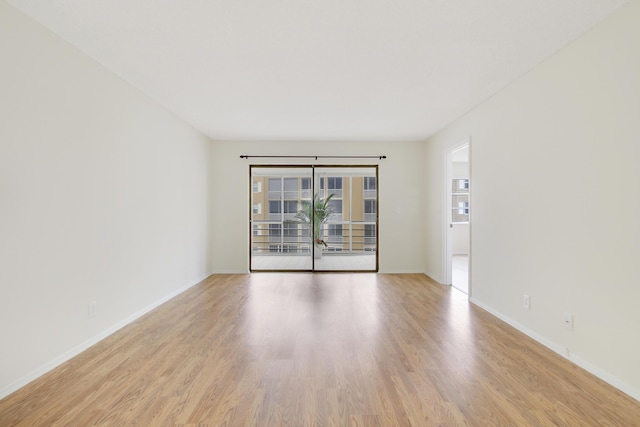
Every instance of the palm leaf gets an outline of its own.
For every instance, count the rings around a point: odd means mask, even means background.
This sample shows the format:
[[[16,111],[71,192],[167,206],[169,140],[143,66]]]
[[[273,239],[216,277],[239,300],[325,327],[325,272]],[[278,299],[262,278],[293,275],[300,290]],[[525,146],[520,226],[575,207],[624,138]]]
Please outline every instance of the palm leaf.
[[[313,238],[316,240],[320,238],[321,226],[327,221],[334,210],[334,208],[330,201],[334,194],[331,194],[325,198],[321,198],[319,192],[314,195],[313,201],[304,200],[300,202],[300,208],[295,216],[296,220],[292,221],[310,226],[313,220],[314,232]]]

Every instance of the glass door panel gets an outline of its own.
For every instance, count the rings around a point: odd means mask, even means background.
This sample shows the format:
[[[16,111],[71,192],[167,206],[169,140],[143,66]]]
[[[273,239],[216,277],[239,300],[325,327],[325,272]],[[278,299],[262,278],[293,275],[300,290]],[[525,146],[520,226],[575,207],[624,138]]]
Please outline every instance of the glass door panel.
[[[359,167],[326,166],[314,168],[315,201],[321,208],[315,216],[314,239],[314,271],[378,271],[377,217],[377,166]]]
[[[291,166],[251,166],[250,271],[367,271],[376,272],[378,268],[378,187],[377,166]]]
[[[310,204],[312,191],[312,169],[308,167],[263,167],[251,166],[250,267],[250,271],[309,271],[313,269],[312,251],[313,247],[311,239],[310,224],[301,219],[299,213],[305,204]]]

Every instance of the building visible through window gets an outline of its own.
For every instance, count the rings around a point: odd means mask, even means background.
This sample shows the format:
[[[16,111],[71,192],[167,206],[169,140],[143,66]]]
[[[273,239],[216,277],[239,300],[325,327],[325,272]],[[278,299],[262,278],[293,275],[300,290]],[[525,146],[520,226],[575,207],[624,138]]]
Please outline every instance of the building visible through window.
[[[452,182],[451,219],[451,223],[464,223],[469,221],[470,200],[469,193],[469,179],[466,179],[453,179]]]

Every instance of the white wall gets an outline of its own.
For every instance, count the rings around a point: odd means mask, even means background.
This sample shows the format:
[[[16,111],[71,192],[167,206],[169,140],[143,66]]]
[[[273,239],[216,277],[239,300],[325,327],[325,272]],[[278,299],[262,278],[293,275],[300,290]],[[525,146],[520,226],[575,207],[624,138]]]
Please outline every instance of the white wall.
[[[640,289],[640,228],[637,218],[640,207],[637,185],[640,181],[640,17],[640,2],[632,2],[606,21],[584,35],[494,97],[448,127],[427,142],[429,220],[427,226],[427,273],[438,280],[442,279],[442,210],[437,208],[442,192],[442,160],[445,149],[470,136],[472,140],[472,274],[471,281],[473,301],[502,317],[560,353],[570,350],[570,358],[640,400],[640,342],[638,338]],[[562,318],[565,311],[573,313],[575,324],[573,332],[563,329]],[[523,293],[531,296],[531,311],[522,309]]]
[[[214,248],[213,257],[215,273],[243,273],[248,271],[249,259],[249,164],[310,164],[308,159],[239,159],[240,154],[253,155],[386,155],[388,159],[348,160],[320,159],[312,164],[379,164],[379,260],[381,272],[424,272],[425,251],[424,244],[419,237],[424,235],[424,192],[426,187],[423,168],[424,144],[404,142],[398,143],[280,142],[214,142],[212,155],[215,209],[212,220]]]
[[[148,309],[207,276],[211,268],[208,229],[210,194],[209,182],[210,141],[66,43],[6,4],[0,1],[0,342],[0,398],[23,385]],[[88,319],[88,305],[91,300],[98,303],[98,315]]]

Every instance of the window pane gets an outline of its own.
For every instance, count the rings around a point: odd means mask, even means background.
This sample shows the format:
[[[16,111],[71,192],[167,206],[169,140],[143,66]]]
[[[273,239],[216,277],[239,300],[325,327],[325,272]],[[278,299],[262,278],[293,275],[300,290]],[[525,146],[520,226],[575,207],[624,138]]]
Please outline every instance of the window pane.
[[[452,192],[455,193],[468,193],[469,191],[469,179],[453,179],[452,182]]]
[[[328,188],[329,190],[336,189],[342,189],[342,178],[340,177],[329,177],[328,180]]]
[[[269,213],[281,213],[281,202],[279,201],[269,201]]]
[[[340,224],[329,224],[328,227],[328,235],[331,236],[342,236],[342,225]]]
[[[279,224],[269,224],[269,235],[272,236],[279,236],[281,232],[281,225]]]
[[[373,200],[364,200],[364,220],[368,222],[371,222],[376,221],[376,201],[375,199]]]
[[[280,224],[269,224],[269,242],[280,242],[281,238],[281,228]]]
[[[298,202],[296,201],[292,201],[288,200],[284,202],[284,219],[287,220],[293,220],[298,210]]]
[[[334,213],[342,213],[342,200],[336,200],[332,199],[329,201],[329,205],[331,205]]]
[[[287,213],[296,213],[298,210],[298,202],[296,201],[285,201],[284,204],[284,212]]]
[[[279,178],[270,178],[269,181],[269,192],[276,191],[280,191],[281,189],[281,179]]]
[[[340,224],[328,224],[327,230],[328,238],[329,243],[342,243],[343,231],[342,225]]]
[[[452,222],[465,222],[469,221],[469,194],[458,194],[452,196],[452,206],[451,204],[452,212]]]
[[[285,223],[284,226],[283,230],[284,240],[286,242],[290,242],[294,243],[298,241],[298,225],[296,224]]]
[[[282,198],[281,187],[281,179],[279,178],[270,178],[269,181],[269,189],[268,196],[270,200],[278,200]]]
[[[365,200],[364,203],[365,213],[376,213],[376,201],[374,200]]]
[[[333,194],[335,198],[336,197],[342,197],[342,178],[340,177],[328,177],[327,180],[327,194],[329,195]]]
[[[297,236],[298,234],[298,226],[297,224],[285,223],[284,226],[284,235],[287,236]]]
[[[298,199],[298,178],[284,178],[284,199]]]
[[[376,241],[375,236],[375,228],[376,226],[372,224],[366,224],[364,230],[364,234],[365,238],[364,240],[366,245],[375,245]]]
[[[301,178],[300,182],[301,182],[300,198],[303,199],[310,199],[311,197],[311,178]]]
[[[364,189],[367,190],[375,190],[376,188],[376,184],[375,177],[365,177],[364,180]]]

